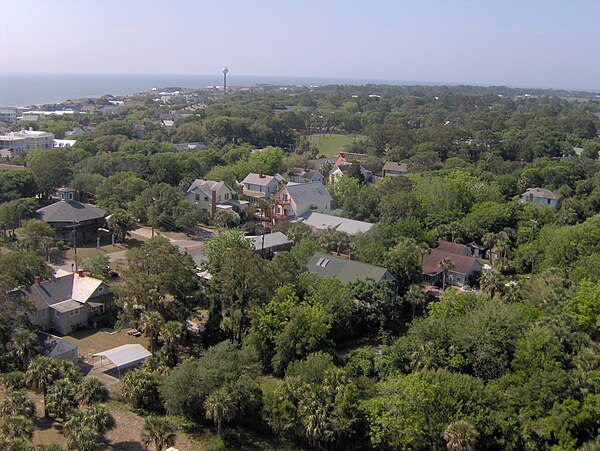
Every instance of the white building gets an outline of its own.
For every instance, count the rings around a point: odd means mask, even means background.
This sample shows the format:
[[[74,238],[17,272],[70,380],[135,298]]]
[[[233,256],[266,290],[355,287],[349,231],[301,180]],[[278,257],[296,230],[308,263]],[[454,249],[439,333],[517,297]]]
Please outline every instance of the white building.
[[[275,221],[285,221],[302,215],[310,212],[325,213],[329,213],[331,208],[331,196],[322,183],[318,182],[310,183],[290,183],[277,194],[275,212],[274,217]]]
[[[44,119],[49,116],[58,115],[56,116],[71,115],[76,112],[73,110],[66,110],[50,111],[34,110],[32,111],[27,111],[22,113],[22,115],[19,119],[27,121],[36,121],[40,119]]]
[[[16,122],[17,117],[16,112],[16,110],[12,109],[0,109],[0,122],[11,123]]]
[[[52,149],[54,146],[54,135],[51,133],[42,131],[24,130],[17,132],[12,132],[4,135],[0,135],[0,148],[10,150],[12,155],[17,155],[28,152],[35,149]]]
[[[276,194],[279,185],[279,181],[277,177],[260,173],[249,173],[242,182],[243,188],[243,194],[251,199],[251,202],[257,199],[265,198],[269,199]]]
[[[195,179],[189,187],[185,195],[185,199],[194,204],[197,208],[214,216],[221,203],[232,200],[236,193],[222,181],[214,181],[199,179]]]

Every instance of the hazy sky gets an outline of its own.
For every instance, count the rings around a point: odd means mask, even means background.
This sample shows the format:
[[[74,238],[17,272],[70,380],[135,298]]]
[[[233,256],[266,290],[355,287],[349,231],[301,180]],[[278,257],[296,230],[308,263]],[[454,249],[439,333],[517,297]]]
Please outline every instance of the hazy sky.
[[[0,72],[148,73],[207,74],[218,72],[226,64],[231,74],[356,78],[414,81],[592,89],[600,90],[600,0],[438,0],[387,0],[236,0],[222,1],[182,0],[0,0]]]

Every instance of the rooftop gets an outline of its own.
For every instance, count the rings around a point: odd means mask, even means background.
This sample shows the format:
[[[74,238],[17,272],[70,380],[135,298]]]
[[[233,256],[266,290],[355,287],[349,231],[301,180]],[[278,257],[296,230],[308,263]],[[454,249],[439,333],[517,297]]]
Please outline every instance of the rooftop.
[[[293,201],[298,205],[302,205],[330,201],[332,200],[331,196],[324,186],[321,182],[310,182],[312,183],[292,184],[288,184],[284,189]]]
[[[281,232],[276,232],[267,234],[255,236],[250,236],[246,237],[251,243],[255,250],[259,251],[264,248],[266,249],[280,246],[293,243],[286,235]]]
[[[222,181],[215,181],[199,179],[195,179],[191,184],[187,190],[188,193],[196,189],[200,190],[202,192],[207,196],[211,196],[212,191],[218,191],[226,184]]]
[[[242,184],[250,184],[262,186],[266,186],[273,182],[279,183],[276,177],[269,175],[255,173],[251,173],[246,176],[242,182]]]
[[[378,283],[385,279],[394,280],[394,278],[385,268],[339,257],[317,252],[313,256],[308,263],[308,271],[323,276],[330,277],[334,277],[344,283],[349,283],[357,281],[364,281],[371,279]]]
[[[446,258],[450,258],[455,266],[451,271],[455,273],[463,274],[467,274],[471,268],[477,261],[475,257],[457,254],[446,251],[437,248],[431,250],[428,254],[424,254],[423,258],[422,273],[432,275],[440,273],[442,271],[439,267],[439,262]]]
[[[344,218],[315,212],[310,212],[300,217],[300,221],[313,228],[318,230],[322,230],[330,228],[352,235],[370,230],[374,224],[371,223]]]
[[[92,220],[102,218],[106,215],[106,211],[90,204],[86,204],[76,201],[59,201],[37,210],[37,215],[38,219],[48,222],[78,222]]]
[[[547,189],[543,188],[539,188],[535,187],[529,189],[523,193],[523,196],[529,196],[533,195],[533,197],[538,198],[550,199],[557,200],[561,199],[561,196]]]

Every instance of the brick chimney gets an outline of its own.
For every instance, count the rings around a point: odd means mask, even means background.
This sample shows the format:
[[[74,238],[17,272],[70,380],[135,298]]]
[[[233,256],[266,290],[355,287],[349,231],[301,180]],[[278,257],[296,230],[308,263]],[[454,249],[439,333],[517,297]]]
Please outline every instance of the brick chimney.
[[[261,170],[259,173],[259,178],[265,178],[265,176],[263,172]]]
[[[34,281],[35,285],[40,285],[41,283],[41,277],[39,276],[35,276]]]
[[[217,194],[215,190],[212,190],[211,193],[211,218],[214,218],[216,214],[217,208],[216,198],[217,200]]]
[[[77,271],[78,276],[81,277],[85,277],[84,274],[84,270],[81,270],[81,269]]]

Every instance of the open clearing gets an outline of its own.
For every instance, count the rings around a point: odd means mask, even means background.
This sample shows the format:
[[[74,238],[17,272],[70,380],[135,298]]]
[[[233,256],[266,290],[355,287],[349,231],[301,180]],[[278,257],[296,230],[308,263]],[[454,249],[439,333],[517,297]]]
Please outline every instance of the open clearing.
[[[319,149],[320,153],[328,157],[333,157],[338,155],[339,151],[344,150],[344,147],[351,144],[357,140],[365,139],[367,136],[354,134],[315,134],[308,137],[311,144]]]

